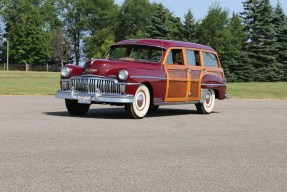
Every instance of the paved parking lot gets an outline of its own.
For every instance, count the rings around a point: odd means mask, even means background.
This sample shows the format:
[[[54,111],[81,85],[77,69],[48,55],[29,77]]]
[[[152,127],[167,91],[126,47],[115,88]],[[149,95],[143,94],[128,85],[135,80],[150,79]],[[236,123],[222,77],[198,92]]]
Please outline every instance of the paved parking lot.
[[[273,191],[287,191],[287,100],[240,100],[218,101],[216,105],[215,112],[210,115],[197,115],[194,105],[165,106],[141,120],[128,119],[124,112],[123,108],[100,105],[94,105],[86,117],[70,117],[66,111],[63,100],[56,99],[51,96],[0,96],[0,191],[114,191],[118,192],[135,191],[245,191]]]

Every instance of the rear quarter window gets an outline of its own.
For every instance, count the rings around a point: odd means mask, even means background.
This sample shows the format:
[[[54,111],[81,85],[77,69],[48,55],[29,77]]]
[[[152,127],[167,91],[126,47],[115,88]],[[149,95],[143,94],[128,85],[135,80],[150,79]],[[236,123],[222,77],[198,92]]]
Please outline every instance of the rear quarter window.
[[[211,53],[203,52],[202,51],[203,63],[204,61],[204,66],[209,67],[218,67],[218,63],[216,55]]]

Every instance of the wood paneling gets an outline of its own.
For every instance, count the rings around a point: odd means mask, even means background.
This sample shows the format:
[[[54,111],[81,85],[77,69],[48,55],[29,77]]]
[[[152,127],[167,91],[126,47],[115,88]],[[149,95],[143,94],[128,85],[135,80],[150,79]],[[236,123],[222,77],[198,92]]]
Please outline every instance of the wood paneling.
[[[168,97],[169,98],[181,98],[186,97],[187,83],[186,81],[173,81],[171,80],[169,84]]]
[[[171,78],[185,78],[186,80],[187,76],[186,71],[184,70],[170,69],[168,71],[170,79]]]
[[[191,82],[190,89],[191,95],[188,97],[198,97],[199,96],[198,92],[199,88],[199,83],[197,82]]]
[[[192,70],[190,71],[191,79],[199,79],[200,78],[201,70]]]

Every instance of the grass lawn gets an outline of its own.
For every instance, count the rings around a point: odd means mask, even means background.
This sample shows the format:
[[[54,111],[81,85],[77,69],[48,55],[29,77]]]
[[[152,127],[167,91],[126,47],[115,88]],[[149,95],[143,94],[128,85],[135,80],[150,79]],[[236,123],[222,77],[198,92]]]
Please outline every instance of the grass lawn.
[[[3,71],[0,71],[0,95],[54,95],[55,91],[59,89],[60,72],[27,72],[11,71],[7,72]],[[231,96],[231,98],[254,99],[287,99],[287,82],[281,82],[271,83],[228,83],[228,92]]]
[[[254,99],[287,99],[287,82],[259,82],[261,83],[255,82],[251,82],[253,83],[228,83],[227,91],[231,96],[231,98]]]
[[[55,91],[59,89],[59,85],[60,73],[58,72],[29,72],[11,71],[7,72],[3,71],[0,71],[0,95],[54,95]]]

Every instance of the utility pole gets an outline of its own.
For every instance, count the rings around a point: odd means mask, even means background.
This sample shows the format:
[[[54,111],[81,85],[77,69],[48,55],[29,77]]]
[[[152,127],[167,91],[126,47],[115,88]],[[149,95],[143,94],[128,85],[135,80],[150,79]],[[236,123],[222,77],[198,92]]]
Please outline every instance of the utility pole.
[[[9,41],[7,38],[7,71],[9,71]]]

